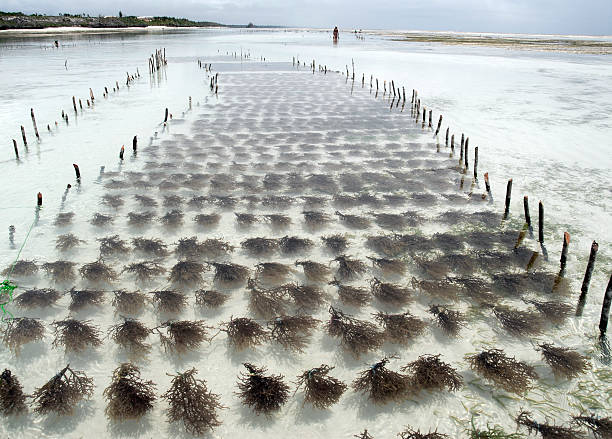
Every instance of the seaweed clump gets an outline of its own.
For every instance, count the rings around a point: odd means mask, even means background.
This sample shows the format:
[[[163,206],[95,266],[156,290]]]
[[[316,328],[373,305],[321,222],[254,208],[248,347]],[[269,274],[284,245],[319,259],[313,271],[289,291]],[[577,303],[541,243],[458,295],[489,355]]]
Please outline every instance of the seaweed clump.
[[[370,282],[372,295],[382,302],[395,306],[404,306],[412,300],[410,289],[394,284],[382,282],[378,278],[373,278]]]
[[[257,367],[249,363],[243,363],[249,373],[241,373],[237,384],[239,391],[237,394],[242,400],[243,404],[252,407],[256,414],[264,414],[268,416],[273,412],[279,410],[287,402],[289,395],[289,387],[283,380],[283,375],[264,375],[267,369],[263,367]]]
[[[365,306],[370,300],[371,295],[369,291],[364,288],[341,284],[336,278],[328,284],[337,286],[338,291],[338,295],[341,302],[348,305],[358,307]]]
[[[558,377],[573,378],[583,373],[588,369],[589,365],[587,358],[576,351],[569,348],[558,347],[548,343],[544,343],[538,345],[540,351],[543,359],[549,364],[552,369],[555,376]]]
[[[366,257],[372,261],[373,265],[377,266],[385,275],[400,275],[405,273],[406,269],[406,265],[403,260],[397,259],[380,258],[370,257]]]
[[[463,384],[463,380],[460,374],[450,365],[441,361],[439,355],[423,355],[416,360],[401,368],[401,372],[410,373],[411,390],[415,391],[426,390],[436,390],[441,391],[447,389],[450,393],[459,390]]]
[[[333,261],[338,263],[338,268],[336,273],[339,278],[348,280],[353,279],[366,272],[367,268],[366,264],[362,261],[356,259],[352,259],[345,255],[341,255],[336,257]]]
[[[189,350],[194,350],[198,348],[203,341],[208,340],[207,336],[208,328],[202,320],[196,321],[186,321],[167,321],[160,326],[153,329],[160,335],[160,340],[166,352],[168,351],[180,354],[184,353]],[[165,336],[160,330],[160,328],[164,328],[166,332]]]
[[[222,424],[217,414],[217,410],[224,408],[219,401],[219,395],[213,393],[209,391],[204,380],[196,379],[197,370],[193,368],[177,375],[172,375],[171,385],[168,391],[162,395],[162,398],[168,401],[170,407],[167,413],[168,422],[173,422],[182,421],[187,432],[193,435],[202,435],[208,431],[211,431]]]
[[[549,322],[556,324],[561,324],[571,315],[572,308],[569,304],[561,302],[553,301],[524,300],[524,302],[533,305],[539,313],[543,315]]]
[[[36,389],[32,395],[34,410],[37,414],[46,414],[51,412],[61,415],[71,415],[77,403],[86,397],[91,397],[94,389],[93,379],[86,376],[84,372],[73,370],[67,365],[52,378],[40,388]]]
[[[110,267],[103,262],[101,260],[85,264],[78,270],[82,278],[86,279],[92,282],[109,282],[117,279],[117,275],[115,271]]]
[[[101,345],[100,332],[95,326],[91,325],[89,320],[83,321],[72,319],[67,319],[60,321],[55,321],[51,324],[55,327],[54,332],[55,337],[52,343],[52,347],[64,346],[66,351],[80,352],[89,347],[96,347]]]
[[[386,366],[390,360],[396,357],[385,357],[367,369],[359,373],[358,378],[353,381],[352,386],[354,390],[369,394],[369,398],[376,404],[383,404],[404,398],[409,389],[409,380],[406,375],[387,369]]]
[[[96,227],[102,227],[107,225],[113,222],[114,218],[108,215],[106,215],[99,213],[95,213],[91,219],[89,223]]]
[[[292,299],[298,308],[311,310],[318,309],[324,302],[326,296],[322,290],[316,286],[312,285],[301,285],[297,283],[288,283],[277,288],[277,289]]]
[[[505,330],[516,336],[529,335],[539,335],[542,331],[542,326],[541,321],[538,315],[532,312],[514,309],[504,306],[497,306],[493,308],[493,312]]]
[[[407,429],[397,435],[401,439],[450,439],[450,436],[440,433],[436,431],[425,433],[421,433],[420,430],[415,430],[409,427]]]
[[[103,392],[104,397],[109,401],[105,410],[106,415],[111,419],[115,420],[138,419],[144,415],[153,408],[153,403],[156,399],[155,392],[155,384],[151,381],[145,381],[140,378],[140,371],[138,367],[130,363],[123,363],[114,370],[111,383]]]
[[[30,309],[40,307],[46,307],[55,304],[60,299],[61,295],[57,290],[46,288],[41,289],[31,289],[24,292],[14,299],[14,303],[21,308]]]
[[[132,244],[135,251],[152,256],[159,257],[164,257],[168,255],[167,245],[159,238],[152,238],[150,239],[141,237],[137,237],[132,239]]]
[[[125,254],[130,251],[129,247],[126,245],[126,241],[120,239],[119,235],[114,235],[108,237],[97,239],[98,242],[100,242],[100,253],[101,257],[106,257],[121,254]]]
[[[3,276],[8,276],[12,275],[19,276],[32,276],[38,272],[38,267],[34,261],[24,260],[18,260],[12,265],[6,268],[2,273]]]
[[[144,342],[150,333],[150,329],[140,322],[138,320],[126,318],[123,323],[114,325],[109,329],[108,333],[115,342],[124,349],[126,349],[130,354],[138,356],[149,352],[151,346]]]
[[[161,291],[156,291],[152,292],[153,296],[153,301],[156,307],[159,312],[177,314],[181,312],[185,309],[187,301],[184,295],[176,291],[168,290]]]
[[[523,426],[527,428],[529,435],[533,432],[540,433],[543,439],[578,439],[584,437],[583,433],[573,428],[555,425],[551,425],[546,423],[540,423],[534,420],[530,412],[522,410],[516,417],[516,421],[519,426]]]
[[[348,247],[348,240],[345,235],[338,234],[327,236],[320,237],[321,239],[329,250],[335,253],[341,253],[345,252]]]
[[[228,285],[244,282],[249,277],[249,269],[246,267],[238,264],[228,263],[207,262],[205,263],[215,268],[214,281],[224,284],[230,284]]]
[[[257,255],[266,255],[271,253],[275,251],[279,248],[279,241],[276,239],[259,237],[247,239],[241,242],[241,247],[246,250],[252,254]]]
[[[74,288],[70,290],[71,301],[68,309],[71,311],[78,311],[88,306],[101,305],[105,302],[104,292],[96,290],[75,290]]]
[[[294,254],[299,252],[303,252],[309,250],[314,245],[313,241],[307,238],[301,238],[294,236],[285,236],[279,240],[279,246],[281,250],[284,254]]]
[[[608,439],[612,438],[612,418],[608,417],[598,417],[593,414],[586,416],[577,416],[573,417],[573,422],[578,425],[588,428],[593,434],[596,439]]]
[[[271,318],[275,316],[284,314],[288,304],[288,300],[286,292],[283,288],[266,289],[258,285],[256,281],[252,279],[248,279],[247,286],[249,293],[249,307],[252,311],[265,318]]]
[[[326,409],[338,402],[340,398],[347,388],[346,384],[334,377],[328,376],[329,372],[335,368],[324,364],[320,366],[306,371],[298,377],[297,386],[296,391],[304,386],[304,403],[308,402],[318,409]]]
[[[384,334],[387,341],[402,344],[407,344],[423,333],[427,324],[416,317],[415,317],[408,312],[400,314],[390,314],[382,312],[378,312],[375,316],[375,318],[384,328]]]
[[[137,314],[144,308],[147,298],[145,294],[138,292],[130,292],[122,290],[114,291],[114,296],[112,304],[118,312],[128,314]]]
[[[56,248],[60,251],[67,251],[86,242],[80,239],[72,233],[60,235],[56,238]]]
[[[297,266],[302,266],[304,273],[305,277],[310,281],[315,282],[325,282],[331,274],[330,269],[326,265],[319,263],[311,261],[296,261],[295,264]]]
[[[182,225],[184,216],[183,212],[176,209],[174,209],[168,212],[163,216],[158,219],[163,225],[171,227]]]
[[[195,292],[195,301],[196,305],[200,307],[213,308],[217,308],[225,304],[225,302],[229,299],[229,295],[223,294],[217,291],[213,290],[208,290],[200,289]]]
[[[487,379],[500,386],[506,391],[511,393],[522,394],[529,388],[530,380],[538,377],[533,367],[523,362],[517,361],[515,358],[506,356],[503,350],[495,349],[491,349],[465,358],[470,362],[471,369],[475,371]]]
[[[465,320],[464,316],[458,311],[452,310],[442,305],[433,305],[429,307],[429,312],[434,315],[436,324],[440,327],[445,334],[452,336],[456,336],[461,328],[464,324]]]
[[[288,276],[294,272],[294,271],[291,267],[284,264],[279,263],[275,262],[264,262],[256,265],[256,270],[257,278],[267,283],[276,283],[284,281]]]
[[[341,337],[341,344],[354,354],[357,358],[362,354],[378,348],[383,344],[384,336],[373,323],[356,319],[330,306],[329,311],[330,315],[330,319],[327,323],[326,328],[329,335],[333,337]]]
[[[13,415],[17,415],[25,412],[27,409],[25,402],[26,396],[23,392],[23,388],[18,379],[9,369],[5,369],[0,376],[0,411],[4,416]]]
[[[308,342],[311,335],[311,331],[316,327],[319,321],[307,315],[298,315],[294,316],[279,316],[268,322],[268,328],[270,331],[270,338],[276,341],[286,349],[302,352]]]
[[[75,274],[74,267],[77,263],[66,261],[59,261],[43,263],[42,268],[46,271],[48,275],[52,277],[55,282],[64,282],[75,279]]]
[[[127,272],[135,275],[137,282],[145,282],[150,281],[153,277],[161,275],[165,273],[166,269],[160,264],[154,261],[140,261],[142,262],[132,263],[126,266],[122,269],[122,273]]]
[[[226,332],[229,344],[238,350],[242,350],[246,348],[251,348],[261,344],[267,339],[268,335],[262,326],[254,320],[246,317],[236,318],[231,317],[229,322],[225,322],[221,323],[221,331]]]
[[[205,265],[191,261],[178,261],[172,268],[168,277],[169,281],[175,284],[188,285],[195,285],[201,283],[203,280],[202,274],[207,268]]]
[[[2,341],[17,355],[19,355],[22,345],[35,341],[43,339],[45,329],[43,324],[38,319],[24,317],[16,318],[7,319]]]

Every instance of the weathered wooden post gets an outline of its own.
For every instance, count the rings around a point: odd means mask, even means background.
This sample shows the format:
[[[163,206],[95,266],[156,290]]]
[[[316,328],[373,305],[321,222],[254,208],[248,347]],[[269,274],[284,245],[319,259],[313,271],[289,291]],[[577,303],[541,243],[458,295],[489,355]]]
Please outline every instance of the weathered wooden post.
[[[75,96],[72,96],[72,100],[74,112],[77,113],[76,100]]]
[[[568,232],[564,232],[563,239],[563,244],[560,261],[560,276],[563,276],[565,272],[567,260],[568,249],[570,241],[570,235]]]
[[[14,151],[17,159],[19,159],[19,153],[17,143],[15,139],[12,139],[14,148]]]
[[[38,131],[35,117],[34,112],[32,107],[31,110],[31,117],[33,124],[34,131],[37,139],[40,140],[39,132]]]
[[[449,127],[447,127],[445,138],[445,146],[448,147],[449,139]]]
[[[512,179],[509,179],[507,184],[507,188],[505,202],[505,207],[504,218],[508,217],[510,206],[512,187]]]
[[[435,136],[438,136],[439,133],[441,128],[441,125],[443,117],[444,116],[440,115],[437,127],[435,132]]]
[[[485,185],[487,193],[491,194],[490,193],[491,191],[490,189],[490,185],[488,173],[485,173],[484,176]]]
[[[166,123],[168,119],[169,112],[167,106],[165,109],[165,114],[164,121],[162,122]]]
[[[21,128],[22,137],[24,145],[25,146],[27,147],[27,141],[24,127],[22,125]]]
[[[599,327],[600,331],[600,335],[603,337],[606,333],[612,300],[612,274],[606,289],[604,297],[601,314]]]
[[[133,138],[133,149],[134,155],[137,151],[137,138],[136,134]]]
[[[451,151],[454,151],[454,134],[452,134],[451,137]]]
[[[124,161],[123,160],[124,156],[124,149],[125,151],[124,145],[122,145],[119,156],[120,160]]]
[[[42,206],[43,202],[43,197],[41,192],[38,192],[37,197],[37,206]]]
[[[531,220],[530,213],[529,209],[528,196],[524,196],[524,208],[525,220],[528,227],[531,228]]]
[[[81,176],[80,172],[79,167],[77,164],[73,164],[73,165],[75,172],[77,181],[78,180],[80,180]]]
[[[539,241],[542,245],[544,242],[544,209],[542,201],[540,199],[539,204],[539,213],[538,222],[539,228],[538,233],[539,237]]]
[[[596,256],[598,249],[598,243],[595,241],[592,242],[591,248],[588,262],[585,274],[581,288],[581,293],[580,295],[576,312],[576,316],[581,316],[584,308],[589,287]]]
[[[469,166],[468,157],[468,151],[469,137],[468,137],[465,142],[464,159],[464,163],[466,170]]]
[[[478,157],[478,147],[475,147],[474,152],[474,178],[477,178]]]

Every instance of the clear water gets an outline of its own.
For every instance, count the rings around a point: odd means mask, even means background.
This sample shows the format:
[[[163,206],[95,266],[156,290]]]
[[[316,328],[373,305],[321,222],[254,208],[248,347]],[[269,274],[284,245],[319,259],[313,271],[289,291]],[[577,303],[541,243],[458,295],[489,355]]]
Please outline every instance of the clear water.
[[[162,167],[184,163],[196,147],[210,151],[210,157],[191,158],[207,173],[227,173],[244,182],[243,174],[264,175],[287,161],[291,170],[339,175],[359,169],[359,163],[379,157],[372,145],[394,158],[397,143],[420,155],[416,168],[452,163],[442,142],[439,153],[430,132],[421,130],[406,112],[388,111],[389,103],[361,88],[361,72],[383,80],[418,90],[424,106],[444,115],[443,133],[448,123],[457,140],[464,131],[470,138],[470,154],[479,145],[479,173],[490,172],[494,203],[453,204],[439,197],[435,207],[412,206],[432,218],[448,209],[502,211],[506,179],[514,178],[512,220],[503,227],[513,231],[521,226],[523,194],[530,196],[532,217],[537,219],[537,199],[546,205],[547,270],[555,270],[564,230],[572,234],[567,275],[576,299],[592,239],[599,241],[600,249],[585,315],[549,332],[551,339],[593,355],[593,370],[578,381],[556,383],[543,365],[537,369],[544,377],[532,394],[534,411],[563,420],[578,408],[609,409],[609,398],[600,400],[601,407],[586,407],[571,395],[610,385],[599,359],[594,337],[603,294],[610,270],[610,141],[611,129],[610,82],[612,67],[609,57],[561,53],[508,51],[494,48],[401,43],[372,36],[363,41],[344,34],[338,46],[331,45],[328,33],[301,31],[248,32],[217,30],[188,30],[121,34],[0,35],[0,64],[3,74],[0,122],[4,151],[0,166],[8,183],[0,229],[15,225],[14,245],[6,239],[0,258],[3,268],[12,262],[33,221],[35,225],[20,258],[42,262],[65,258],[84,264],[97,259],[97,238],[117,233],[126,239],[136,236],[158,236],[168,243],[202,232],[189,220],[195,212],[186,212],[186,226],[172,231],[157,224],[136,230],[126,225],[125,214],[139,209],[130,196],[144,191],[129,186],[129,174],[112,172],[161,170],[167,177],[185,170]],[[216,340],[199,354],[182,359],[167,357],[156,344],[145,369],[163,391],[169,384],[165,372],[196,366],[230,409],[222,414],[224,425],[215,433],[220,437],[247,431],[257,438],[297,431],[312,437],[348,436],[366,427],[376,436],[398,433],[405,425],[459,434],[474,413],[513,413],[522,400],[509,400],[507,408],[484,396],[489,390],[475,381],[456,398],[428,397],[421,402],[375,408],[350,391],[336,408],[327,413],[302,409],[300,400],[295,398],[274,422],[253,417],[232,394],[241,361],[258,361],[291,379],[301,371],[325,362],[336,365],[337,376],[348,382],[379,354],[356,360],[336,352],[337,341],[319,335],[304,354],[294,357],[271,347],[235,356]],[[93,376],[98,387],[94,399],[70,421],[33,417],[7,425],[6,431],[24,436],[91,433],[148,437],[154,429],[165,428],[161,402],[146,423],[116,428],[104,421],[102,391],[115,364],[124,360],[110,341],[92,357],[65,357],[46,343],[30,347],[17,359],[4,348],[2,358],[18,371],[34,365],[31,375],[18,372],[29,392],[69,361]],[[433,329],[402,355],[402,364],[430,351],[432,344],[455,366],[467,370],[463,355],[495,342],[523,360],[539,361],[528,340],[517,342],[491,328],[486,318],[479,318],[457,343],[448,344]],[[287,209],[295,223],[287,230],[272,230],[262,223],[249,230],[236,228],[232,212],[209,207],[203,211],[221,211],[223,221],[211,234],[237,244],[251,236],[305,235],[310,232],[300,225],[301,205]],[[351,84],[338,74],[319,75],[293,69],[289,63],[294,56],[341,71],[354,60],[358,79],[351,95]],[[212,325],[246,311],[246,295],[238,289],[221,314],[203,315],[191,310],[181,318],[206,318]],[[443,180],[422,178],[426,192],[447,193],[459,188],[460,174],[442,171]],[[55,236],[71,231],[88,243],[67,257],[55,250]],[[196,58],[220,66],[220,95],[209,93],[207,73],[197,67]],[[146,59],[157,47],[165,47],[169,64],[159,75],[148,75]],[[117,321],[110,307],[83,314],[105,328]],[[95,211],[115,216],[114,226],[100,230],[87,223]],[[127,204],[115,210],[99,203],[104,194],[122,194]],[[53,225],[58,212],[75,212],[74,224],[65,228]],[[434,222],[412,232],[429,235],[443,230],[462,230]],[[50,285],[43,274],[19,281],[23,287]],[[66,297],[56,312],[40,314],[47,322],[65,317]],[[238,252],[232,260],[250,267],[262,260]],[[34,108],[42,140],[36,143],[29,115],[30,108]],[[158,216],[169,210],[161,206],[165,193],[153,187],[146,192],[159,201]],[[142,76],[126,88],[125,74],[138,68]],[[427,299],[409,310],[426,319]],[[160,125],[166,106],[175,117],[168,127]],[[86,109],[73,113],[71,96],[81,98]],[[34,211],[36,192],[44,193],[44,209]],[[91,86],[96,97],[93,109],[87,109],[85,101]],[[266,64],[240,61],[240,51],[256,61],[265,56]],[[151,311],[142,318],[148,324],[159,323],[159,317]],[[131,138],[139,137],[139,155],[131,155]],[[22,146],[19,125],[25,125],[29,146]],[[319,248],[309,256],[315,260],[330,260]],[[347,229],[337,225],[312,235],[317,236]],[[374,232],[350,232],[358,243]],[[83,178],[76,185],[72,163],[78,164]],[[14,160],[12,138],[19,142],[20,161]],[[199,191],[182,189],[179,194],[187,200]],[[354,249],[355,257],[371,254],[361,245]],[[416,164],[407,159],[399,171],[410,171]],[[118,160],[120,145],[126,145],[126,161]],[[251,211],[256,208],[242,202],[235,211]],[[340,156],[332,156],[325,146],[337,145]],[[345,164],[334,170],[328,162],[342,159]],[[506,415],[497,422],[510,427],[513,421]],[[123,280],[113,287],[138,288]],[[353,213],[367,214],[371,209],[357,206]],[[68,125],[59,117],[62,109],[70,116]],[[61,49],[51,48],[51,41],[60,38]],[[111,261],[119,270],[127,260]],[[109,98],[102,98],[103,86],[109,87]],[[274,147],[271,159],[266,156],[266,146]],[[316,317],[324,320],[328,314],[323,309]],[[117,190],[106,185],[117,178]],[[527,245],[536,250],[535,242],[527,237]],[[358,313],[365,319],[374,308]],[[281,262],[291,263],[295,259],[276,257]],[[398,347],[385,346],[386,354]],[[112,92],[116,80],[121,89]],[[481,179],[475,191],[483,191]],[[162,287],[163,281],[147,287]]]

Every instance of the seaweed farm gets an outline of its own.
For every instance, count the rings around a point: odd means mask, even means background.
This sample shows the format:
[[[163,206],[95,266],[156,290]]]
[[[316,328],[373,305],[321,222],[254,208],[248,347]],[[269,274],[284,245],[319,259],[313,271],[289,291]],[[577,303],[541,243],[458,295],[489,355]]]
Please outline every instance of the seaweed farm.
[[[5,209],[13,228],[2,253],[3,275],[15,286],[4,306],[0,405],[4,420],[0,432],[9,437],[237,437],[268,438],[299,434],[309,438],[447,438],[525,437],[538,434],[545,438],[612,437],[612,378],[609,345],[599,318],[611,268],[607,251],[593,243],[593,281],[582,284],[589,254],[573,256],[574,230],[545,217],[536,200],[515,191],[502,196],[514,174],[489,176],[487,150],[445,121],[446,116],[411,87],[356,71],[352,65],[334,66],[296,56],[270,60],[262,53],[220,51],[203,56],[147,47],[144,58],[133,61],[126,77],[102,93],[99,86],[66,109],[60,130],[39,121],[40,141],[28,130],[30,150],[44,150],[47,137],[93,136],[86,111],[120,112],[111,101],[122,93],[132,93],[139,104],[110,117],[116,120],[142,108],[148,122],[118,127],[122,141],[77,162],[59,151],[62,180],[23,195],[19,210]],[[181,88],[157,91],[167,81],[184,82]],[[149,99],[137,94],[149,86],[154,94]],[[30,166],[26,160],[1,166]]]

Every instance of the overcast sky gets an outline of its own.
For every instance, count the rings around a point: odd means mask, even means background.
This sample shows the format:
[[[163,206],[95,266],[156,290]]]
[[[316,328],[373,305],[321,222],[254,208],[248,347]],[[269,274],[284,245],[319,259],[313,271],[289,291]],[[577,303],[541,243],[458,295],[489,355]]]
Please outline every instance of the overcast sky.
[[[197,20],[207,20],[230,24],[244,24],[249,23],[312,27],[332,27],[336,25],[342,28],[429,30],[448,30],[459,31],[612,35],[612,0],[350,0],[145,0],[0,0],[0,10],[45,13],[50,14],[67,13],[87,13],[91,15],[116,15],[120,9],[124,15],[163,15],[185,17]]]

